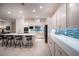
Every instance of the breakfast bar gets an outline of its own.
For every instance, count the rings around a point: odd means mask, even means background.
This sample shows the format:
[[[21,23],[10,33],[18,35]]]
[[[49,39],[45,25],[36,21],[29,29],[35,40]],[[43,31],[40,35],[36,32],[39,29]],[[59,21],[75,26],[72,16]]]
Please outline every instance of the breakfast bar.
[[[16,48],[16,45],[19,45],[21,47],[21,46],[25,46],[25,47],[30,45],[31,46],[31,45],[34,45],[34,38],[35,38],[35,33],[26,33],[26,34],[21,34],[21,33],[0,34],[4,37],[4,39],[2,39],[2,46],[4,45],[4,46],[7,46],[10,45],[11,48],[11,45],[15,45]],[[32,44],[30,45],[30,44]]]

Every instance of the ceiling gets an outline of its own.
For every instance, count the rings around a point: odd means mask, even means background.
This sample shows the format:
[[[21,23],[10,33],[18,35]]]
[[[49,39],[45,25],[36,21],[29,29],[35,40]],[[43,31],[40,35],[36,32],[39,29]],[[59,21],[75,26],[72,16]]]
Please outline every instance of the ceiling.
[[[55,4],[57,3],[0,3],[0,19],[9,20],[11,20],[24,17],[25,19],[28,18],[36,18],[34,17],[38,16],[38,18],[46,18],[52,16],[56,10],[60,5],[59,3]],[[34,13],[33,14],[33,10],[34,8],[36,12]],[[43,8],[40,8],[41,5]],[[8,14],[9,11],[10,14]],[[21,13],[20,14],[20,12],[21,12]]]

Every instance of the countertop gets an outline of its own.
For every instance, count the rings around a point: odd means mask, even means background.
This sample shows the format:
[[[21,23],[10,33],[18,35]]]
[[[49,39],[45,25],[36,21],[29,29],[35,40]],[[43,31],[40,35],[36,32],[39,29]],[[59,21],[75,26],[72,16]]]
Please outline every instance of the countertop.
[[[35,35],[35,33],[10,33],[8,34],[0,34],[3,35]]]
[[[52,31],[50,34],[50,36],[56,44],[58,44],[67,54],[73,56],[71,55],[76,56],[74,55],[79,56],[79,39],[77,39],[63,35],[57,35],[56,36],[55,31]]]

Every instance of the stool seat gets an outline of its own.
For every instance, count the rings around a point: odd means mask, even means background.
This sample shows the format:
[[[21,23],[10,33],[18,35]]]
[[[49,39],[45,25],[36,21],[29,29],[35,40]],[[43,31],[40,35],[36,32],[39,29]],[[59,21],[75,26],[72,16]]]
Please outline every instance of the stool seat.
[[[20,35],[15,35],[16,42],[16,46],[20,46],[21,48],[24,44],[22,38],[22,36]]]
[[[0,40],[3,39],[4,39],[4,35],[0,35]]]
[[[28,46],[30,46],[30,48],[33,44],[32,39],[32,35],[28,35],[30,36],[25,36],[26,38],[26,42],[25,47]]]
[[[6,46],[12,47],[11,46],[13,45],[14,47],[15,43],[14,36],[12,35],[7,35],[5,36],[6,40]]]

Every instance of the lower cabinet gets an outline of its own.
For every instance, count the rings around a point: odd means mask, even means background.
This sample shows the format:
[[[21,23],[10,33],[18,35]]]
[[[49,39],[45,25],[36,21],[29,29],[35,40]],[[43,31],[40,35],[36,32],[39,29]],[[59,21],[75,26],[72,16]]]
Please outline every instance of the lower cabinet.
[[[50,50],[52,56],[68,56],[66,52],[62,51],[64,50],[62,49],[54,42],[52,38],[48,37],[48,43]]]
[[[54,44],[53,40],[49,37],[48,38],[48,43],[50,50],[52,56],[54,56]]]
[[[54,44],[55,45],[53,41],[51,44],[52,49],[51,47],[51,53],[53,57],[54,55],[54,46],[55,48]]]
[[[68,56],[56,43],[55,45],[55,56]]]
[[[54,56],[54,46],[55,48],[54,44],[55,45],[53,41],[52,40],[50,45],[51,55]]]

